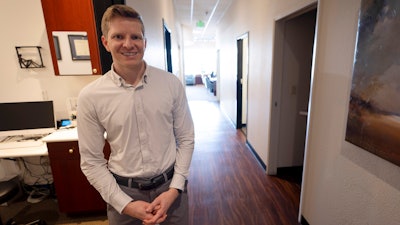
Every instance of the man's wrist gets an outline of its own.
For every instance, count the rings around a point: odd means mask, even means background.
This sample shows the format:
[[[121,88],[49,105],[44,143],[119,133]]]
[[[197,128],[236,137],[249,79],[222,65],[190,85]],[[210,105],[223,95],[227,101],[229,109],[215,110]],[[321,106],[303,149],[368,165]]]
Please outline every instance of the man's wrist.
[[[177,191],[179,195],[180,194],[183,192],[181,189],[175,188],[171,188]]]

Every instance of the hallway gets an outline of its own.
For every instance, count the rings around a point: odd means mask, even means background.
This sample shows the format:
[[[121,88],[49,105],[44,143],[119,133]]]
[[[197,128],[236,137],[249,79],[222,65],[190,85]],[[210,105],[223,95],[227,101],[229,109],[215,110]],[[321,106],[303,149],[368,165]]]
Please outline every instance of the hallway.
[[[217,101],[193,100],[189,96],[189,102],[195,126],[196,139],[195,150],[192,161],[188,184],[191,225],[280,225],[286,225],[297,224],[300,193],[300,184],[281,178],[267,175],[247,146],[245,138],[241,131],[236,130],[233,125],[221,112]]]

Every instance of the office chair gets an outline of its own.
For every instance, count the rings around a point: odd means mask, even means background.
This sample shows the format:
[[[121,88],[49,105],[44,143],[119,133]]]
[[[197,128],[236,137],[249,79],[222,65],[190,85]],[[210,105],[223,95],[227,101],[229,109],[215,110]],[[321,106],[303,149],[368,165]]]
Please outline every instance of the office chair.
[[[0,204],[3,204],[8,202],[18,195],[20,189],[18,181],[18,177],[15,177],[7,181],[1,181],[0,184]],[[0,216],[0,225],[3,225],[2,219]]]
[[[1,181],[0,184],[0,205],[6,203],[10,202],[12,200],[17,197],[20,192],[20,185],[18,176],[15,177],[7,181]],[[44,221],[40,220],[35,220],[25,225],[43,225],[47,224]],[[16,223],[13,218],[12,218],[5,222],[5,225],[16,225]],[[3,217],[2,219],[0,214],[0,225],[3,225]]]

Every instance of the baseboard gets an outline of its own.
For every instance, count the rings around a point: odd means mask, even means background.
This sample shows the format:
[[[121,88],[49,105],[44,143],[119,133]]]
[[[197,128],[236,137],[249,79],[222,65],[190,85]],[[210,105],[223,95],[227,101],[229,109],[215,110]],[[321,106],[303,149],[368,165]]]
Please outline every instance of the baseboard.
[[[300,224],[303,225],[309,225],[308,221],[305,219],[303,215],[301,215],[301,220]]]
[[[248,141],[246,139],[246,144],[249,148],[256,159],[262,168],[266,171],[267,167],[265,163],[262,160],[254,149]]]

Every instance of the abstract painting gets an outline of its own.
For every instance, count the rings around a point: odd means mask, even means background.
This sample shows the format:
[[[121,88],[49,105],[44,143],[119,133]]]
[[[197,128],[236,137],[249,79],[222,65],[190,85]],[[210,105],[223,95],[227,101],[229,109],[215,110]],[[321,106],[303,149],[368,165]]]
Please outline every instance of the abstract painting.
[[[348,116],[345,140],[358,146],[382,158],[400,166],[400,0],[362,0],[359,15],[357,40],[354,61],[353,73]]]

